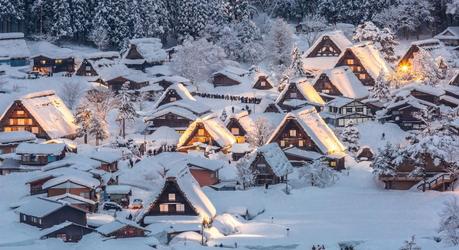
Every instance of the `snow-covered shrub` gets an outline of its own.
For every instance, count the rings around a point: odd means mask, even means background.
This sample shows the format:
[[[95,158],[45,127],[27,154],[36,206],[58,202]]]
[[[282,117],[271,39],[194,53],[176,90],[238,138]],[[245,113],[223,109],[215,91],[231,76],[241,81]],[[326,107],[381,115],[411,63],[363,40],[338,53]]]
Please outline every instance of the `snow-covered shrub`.
[[[276,73],[276,77],[279,79],[282,73],[287,68],[290,63],[291,59],[290,55],[293,47],[293,33],[290,26],[282,19],[276,19],[272,24],[271,28],[269,32],[265,37],[264,40],[266,55],[269,62],[272,70]]]
[[[273,131],[273,129],[267,119],[262,117],[260,117],[256,119],[254,123],[254,127],[249,131],[248,130],[247,138],[247,142],[252,145],[252,146],[257,147],[264,145],[267,141],[271,135]]]
[[[459,203],[456,197],[444,203],[444,207],[440,215],[440,224],[439,229],[440,237],[446,245],[459,245]]]
[[[417,246],[416,242],[415,241],[415,236],[413,235],[410,240],[406,240],[403,245],[400,249],[401,250],[421,250],[421,247]]]
[[[359,146],[358,141],[360,137],[360,135],[358,130],[356,126],[351,122],[349,122],[340,134],[341,140],[347,147],[348,151],[351,152],[355,153],[359,150]]]
[[[397,167],[394,161],[397,156],[397,154],[399,146],[394,145],[388,142],[384,147],[384,148],[378,150],[378,152],[370,166],[373,168],[373,172],[376,176],[383,175],[388,175],[392,176],[396,174],[396,167]]]
[[[226,57],[224,50],[220,47],[210,42],[203,38],[197,40],[189,39],[184,41],[183,45],[179,46],[172,59],[171,67],[177,74],[187,78],[195,82],[206,81],[212,73],[220,69],[224,66],[224,60]]]
[[[362,24],[358,25],[355,31],[353,36],[353,40],[360,42],[366,41],[370,41],[374,43],[378,49],[383,55],[386,60],[390,62],[394,62],[398,60],[398,58],[395,54],[395,47],[398,43],[395,35],[390,28],[386,28],[380,29],[371,21],[367,21]]]
[[[250,154],[248,154],[243,157],[237,162],[236,163],[237,174],[239,179],[242,184],[244,189],[249,186],[251,186],[255,183],[256,173],[252,170],[251,165],[252,160],[253,160]]]
[[[234,234],[239,232],[239,228],[241,224],[236,218],[230,214],[224,213],[226,214],[218,215],[213,221],[212,226],[218,229],[221,233],[225,235],[229,235]]]
[[[302,167],[298,169],[298,177],[300,181],[308,185],[323,188],[328,187],[334,184],[338,179],[338,175],[337,177],[336,171],[331,168],[323,161],[319,159],[314,161],[310,164],[306,164]]]

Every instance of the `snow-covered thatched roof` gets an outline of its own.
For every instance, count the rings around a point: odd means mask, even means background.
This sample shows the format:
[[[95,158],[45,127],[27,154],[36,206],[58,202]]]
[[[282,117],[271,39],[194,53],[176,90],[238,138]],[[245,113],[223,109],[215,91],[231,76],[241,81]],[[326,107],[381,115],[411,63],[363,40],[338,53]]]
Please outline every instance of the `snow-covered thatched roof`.
[[[0,144],[4,144],[21,142],[26,141],[32,141],[36,139],[35,133],[34,135],[33,133],[26,131],[14,131],[10,132],[0,132]]]
[[[206,116],[202,118],[199,118],[190,125],[180,138],[177,147],[184,146],[188,141],[199,124],[202,124],[205,129],[210,135],[213,141],[215,141],[219,146],[223,148],[228,147],[237,142],[235,138],[219,118],[212,114]]]
[[[342,51],[340,52],[344,52],[346,48],[352,46],[352,42],[346,37],[342,31],[338,30],[334,31],[332,31],[323,33],[322,35],[318,37],[311,47],[306,51],[305,55],[308,57],[312,52],[320,43],[324,38],[326,36]]]
[[[146,230],[138,224],[133,221],[120,218],[118,218],[113,221],[109,223],[103,225],[97,228],[96,231],[105,236],[109,235],[127,226],[129,226],[143,230]]]
[[[275,137],[278,133],[282,133],[281,129],[282,129],[287,122],[292,119],[296,120],[301,127],[304,131],[313,141],[323,154],[330,154],[343,153],[346,149],[341,142],[334,133],[328,126],[319,114],[314,107],[307,107],[295,112],[291,112],[287,114],[273,133],[268,142],[272,142]]]
[[[65,148],[65,144],[44,144],[24,143],[20,143],[16,149],[16,153],[19,154],[28,154],[49,155],[59,155],[63,152]]]
[[[189,90],[181,83],[174,83],[166,89],[162,95],[158,99],[153,106],[153,110],[154,108],[156,113],[162,109],[168,108],[172,106],[177,106],[183,109],[189,110],[193,113],[198,115],[206,113],[210,111],[210,107],[209,107],[203,103],[199,103],[191,94]],[[175,91],[181,99],[170,103],[162,104],[165,98],[167,98],[170,92]]]
[[[261,67],[253,67],[249,70],[233,66],[227,66],[214,73],[213,72],[213,76],[219,75],[223,75],[242,84],[246,84],[248,86],[253,87],[256,83],[259,78],[263,76],[267,79],[269,78],[269,74],[265,71],[260,68]]]
[[[434,38],[442,40],[443,39],[448,39],[459,40],[459,26],[449,26],[443,31],[435,36],[434,37]]]
[[[334,87],[335,86],[338,90],[345,97],[356,99],[361,99],[369,96],[368,90],[362,83],[355,75],[350,68],[346,66],[341,66],[343,67],[338,67],[333,69],[324,71],[325,72],[321,73],[326,75]],[[321,77],[319,76],[313,81],[315,82]]]
[[[293,170],[293,167],[282,150],[277,143],[269,143],[258,148],[250,154],[254,155],[261,154],[264,158],[273,171],[276,176],[285,176]]]
[[[95,52],[84,55],[84,58],[90,60],[109,59],[109,60],[113,59],[118,58],[120,57],[120,53],[117,51],[102,51],[98,52]]]
[[[31,199],[27,202],[19,207],[15,212],[41,218],[59,209],[64,206],[62,203],[43,198],[35,198]]]
[[[57,185],[62,184],[67,182],[76,184],[82,186],[94,189],[100,186],[100,181],[96,179],[83,174],[78,174],[80,175],[63,175],[49,180],[43,184],[42,188],[45,189],[56,186]]]
[[[375,45],[369,42],[365,42],[353,46],[348,48],[359,60],[368,73],[373,79],[377,79],[380,74],[389,75],[393,72],[392,68],[386,61]]]
[[[34,42],[30,44],[31,57],[43,56],[52,59],[65,59],[74,57],[74,53],[73,50],[66,48],[62,48],[55,45],[46,41],[37,41],[39,42]]]
[[[188,200],[198,214],[201,222],[203,218],[209,222],[216,214],[216,210],[212,203],[205,194],[200,187],[199,184],[190,173],[188,164],[189,162],[187,154],[177,153],[163,153],[154,157],[148,157],[136,164],[135,168],[137,168],[141,171],[149,171],[142,174],[146,175],[155,174],[159,178],[154,189],[153,193],[145,203],[149,204],[142,209],[136,218],[138,222],[143,218],[162,192],[167,180],[175,181],[187,200]],[[149,221],[154,221],[154,218],[145,218],[144,222],[150,225]],[[160,172],[165,169],[166,173],[165,176],[158,176]],[[190,216],[175,216],[181,218],[188,217]],[[166,216],[158,216],[164,219]]]
[[[105,59],[97,60],[95,65],[99,65],[94,68],[99,76],[99,78],[105,82],[115,79],[119,77],[122,77],[130,81],[138,83],[143,82],[148,82],[150,78],[146,74],[141,71],[128,68],[125,64],[115,63],[109,64],[109,60]],[[106,64],[102,64],[102,62],[106,62]]]
[[[167,106],[169,107],[161,108],[156,110],[151,114],[150,114],[143,119],[146,121],[148,121],[164,115],[170,113],[186,118],[190,120],[196,120],[198,117],[192,112],[187,109],[183,108],[179,106]]]
[[[78,195],[76,195],[69,193],[59,195],[50,197],[48,199],[56,201],[67,204],[79,204],[84,203],[92,205],[96,205],[98,203],[94,201],[83,197]]]
[[[51,139],[65,137],[75,135],[78,127],[74,123],[74,118],[72,113],[61,99],[56,95],[54,91],[43,91],[41,92],[37,92],[26,95],[18,99],[27,110]],[[9,108],[7,108],[1,119],[5,116]]]
[[[144,62],[149,63],[162,62],[168,60],[168,55],[166,51],[162,48],[162,44],[160,39],[156,38],[137,38],[130,40],[130,49],[124,54],[123,58],[123,62],[129,64],[143,64]],[[133,46],[134,45],[138,53],[141,55],[142,59],[131,59],[127,58],[129,51]]]
[[[306,100],[304,101],[308,104],[322,106],[326,103],[325,102],[319,94],[309,82],[304,78],[297,78],[299,79],[294,79],[290,80],[289,85],[295,85],[301,94]],[[279,95],[275,103],[279,103],[288,92],[289,88],[290,87],[286,86]],[[285,101],[284,100],[284,104],[291,106],[286,102],[289,100]],[[287,99],[292,99],[288,97],[287,97]],[[298,100],[303,102],[305,102],[302,100]],[[298,106],[293,104],[292,106]]]
[[[30,51],[24,39],[24,33],[0,33],[0,60],[5,60],[19,58],[26,58],[30,57]]]

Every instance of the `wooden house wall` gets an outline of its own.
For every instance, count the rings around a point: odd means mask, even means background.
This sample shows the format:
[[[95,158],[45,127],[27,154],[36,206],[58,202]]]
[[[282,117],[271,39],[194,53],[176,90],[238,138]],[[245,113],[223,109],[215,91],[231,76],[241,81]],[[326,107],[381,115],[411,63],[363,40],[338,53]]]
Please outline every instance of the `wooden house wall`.
[[[86,216],[85,212],[77,209],[70,206],[63,206],[63,207],[41,218],[35,217],[21,213],[20,214],[20,222],[41,228],[48,228],[62,223],[67,221],[82,225],[86,225],[87,223]],[[41,219],[42,224],[39,224],[38,220],[34,223],[33,218]]]
[[[47,189],[47,196],[50,197],[61,195],[68,193],[86,198],[86,199],[97,200],[97,198],[95,194],[95,190],[91,188],[82,186],[78,187],[74,187],[68,188],[56,186],[57,187],[51,187]],[[65,186],[65,184],[63,184],[59,186]]]
[[[83,237],[85,235],[93,232],[95,230],[86,227],[73,224],[70,225],[66,227],[55,231],[44,236],[44,238],[59,238],[63,240],[65,241],[63,242],[76,242],[80,241]]]
[[[158,128],[162,126],[165,126],[173,128],[187,128],[193,121],[184,117],[169,112],[169,113],[151,120],[152,123],[154,128]]]
[[[140,237],[144,237],[145,236],[145,232],[143,229],[135,227],[128,225],[126,225],[126,226],[119,230],[113,233],[108,235],[109,237],[122,238]]]
[[[212,171],[207,169],[204,169],[190,168],[190,172],[192,175],[194,177],[201,187],[206,186],[210,186],[218,183],[219,181],[218,175],[216,171]]]
[[[117,77],[117,78],[109,80],[101,83],[109,87],[111,90],[116,92],[119,91],[124,83],[129,82],[129,89],[132,90],[136,90],[141,88],[147,85],[147,82],[134,82],[130,80],[123,77]]]
[[[127,54],[125,58],[127,59],[136,60],[140,59],[144,59],[140,53],[138,52],[137,47],[136,45],[132,44],[131,44],[128,52],[127,53]]]
[[[45,73],[51,73],[68,72],[73,73],[75,69],[75,67],[74,58],[58,59],[49,58],[42,56],[38,56],[33,58],[33,70]],[[58,63],[58,60],[61,60],[61,63]]]
[[[268,105],[265,110],[264,113],[280,113],[279,109],[276,106],[276,104],[272,103]]]
[[[191,146],[196,143],[198,142],[206,144],[213,146],[216,146],[221,147],[221,145],[218,145],[218,144],[207,131],[202,123],[198,123],[195,128],[194,130],[184,144],[184,146]],[[204,132],[203,135],[199,135],[198,131],[200,130],[201,128]]]
[[[98,168],[100,169],[110,173],[118,171],[118,161],[114,161],[116,162],[108,163],[101,163],[100,167]]]
[[[213,77],[212,82],[215,87],[220,86],[229,86],[236,85],[240,84],[240,82],[232,79],[226,76],[227,75],[219,74],[215,74]]]
[[[272,89],[273,87],[272,83],[268,80],[266,76],[260,76],[255,83],[253,88],[261,90],[265,90]],[[260,85],[262,84],[260,83],[265,82],[265,86]]]
[[[388,111],[388,118],[386,118],[386,120],[394,123],[404,130],[419,129],[422,124],[424,123],[417,118],[413,115],[420,110],[412,106],[406,105],[401,105],[403,106],[396,107]]]
[[[13,104],[7,111],[0,122],[0,127],[1,131],[5,132],[16,131],[21,131],[23,130],[28,131],[36,135],[37,138],[45,139],[49,140],[50,138],[37,121],[30,113],[22,104],[21,102],[17,100]],[[19,119],[24,119],[24,125],[19,125]],[[23,114],[19,114],[18,112],[24,112]]]
[[[314,142],[306,133],[298,123],[295,119],[289,119],[281,128],[277,134],[274,137],[272,141],[278,143],[281,148],[284,148],[292,146],[298,147],[298,148],[310,151],[315,151],[321,153],[319,149]],[[290,136],[290,130],[296,130],[296,136]]]
[[[42,185],[49,180],[55,178],[51,176],[46,178],[45,178],[32,182],[29,183],[30,194],[33,195],[37,194],[46,193],[46,190],[43,190]]]
[[[418,91],[416,90],[412,90],[411,93],[412,96],[417,98],[431,103],[438,104],[439,102],[439,98],[436,96],[432,94],[427,93]]]
[[[313,86],[315,90],[319,93],[321,93],[334,96],[343,96],[343,95],[331,82],[326,74],[321,74],[317,81],[315,82]]]
[[[153,216],[174,215],[180,215],[197,216],[198,214],[192,205],[188,200],[180,189],[176,182],[168,180],[165,185],[161,193],[156,200],[149,209],[145,216]],[[175,204],[177,203],[184,204],[184,212],[177,212]],[[168,212],[160,212],[160,204],[169,204]],[[168,196],[170,194],[175,194],[175,201],[169,201]]]
[[[84,59],[80,66],[77,70],[75,74],[79,76],[96,76],[98,75],[91,63],[86,59]]]
[[[419,52],[419,47],[415,45],[412,45],[404,55],[399,61],[399,64],[398,62],[397,67],[399,67],[403,65],[405,65],[409,67],[411,70],[412,65],[413,57],[414,59],[414,54]]]
[[[246,130],[244,129],[237,119],[233,118],[230,118],[230,120],[226,126],[229,131],[235,136],[237,143],[244,143],[245,141],[245,137],[247,134]],[[233,128],[237,128],[239,131],[239,133],[233,133]]]
[[[373,86],[375,82],[375,79],[373,79],[363,65],[358,57],[349,49],[347,49],[344,54],[339,60],[336,66],[349,66],[353,72],[362,83],[366,86]]]
[[[291,111],[293,109],[289,106],[284,104],[285,101],[295,99],[301,100],[305,100],[306,102],[306,99],[300,91],[296,86],[296,84],[289,84],[288,88],[277,104],[282,109],[287,111]],[[291,97],[292,94],[296,94],[296,97]]]
[[[276,184],[285,181],[284,176],[276,176],[272,169],[272,166],[269,165],[262,154],[258,154],[253,162],[252,161],[251,168],[253,173],[255,173],[255,185]],[[263,163],[266,167],[260,167]]]
[[[322,40],[319,43],[307,57],[331,57],[329,56],[337,57],[341,54],[341,50],[338,47],[329,37],[330,36],[323,36]]]
[[[182,100],[182,97],[177,93],[175,89],[169,89],[166,94],[162,101],[158,104],[158,108],[159,107],[165,104],[173,102],[175,97],[175,101]]]
[[[65,150],[63,150],[60,155],[51,155],[25,154],[21,154],[20,157],[20,163],[24,165],[31,165],[42,166],[52,162],[60,160],[64,158],[65,156]]]

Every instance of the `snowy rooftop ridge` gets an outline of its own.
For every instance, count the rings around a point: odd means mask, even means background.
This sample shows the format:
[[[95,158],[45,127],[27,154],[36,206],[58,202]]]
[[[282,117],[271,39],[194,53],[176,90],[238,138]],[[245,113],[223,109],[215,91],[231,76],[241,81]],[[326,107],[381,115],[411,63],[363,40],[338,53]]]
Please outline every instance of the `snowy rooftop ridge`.
[[[308,79],[299,78],[297,79],[291,79],[289,83],[289,85],[295,85],[296,87],[300,92],[309,104],[313,105],[317,105],[321,106],[325,105],[325,102],[319,94],[314,88],[307,80]],[[287,93],[289,89],[288,87],[285,87],[279,95],[275,103],[279,103]]]
[[[54,155],[59,155],[63,152],[65,148],[65,144],[44,144],[24,143],[20,143],[16,149],[16,153],[19,154],[33,154]]]
[[[30,51],[24,39],[24,33],[0,33],[0,60],[4,59],[25,58],[30,57]]]
[[[11,132],[0,132],[0,144],[5,143],[13,143],[18,142],[35,140],[36,138],[35,134],[32,133],[27,131],[13,131]]]
[[[35,42],[31,43],[29,47],[31,51],[31,57],[43,56],[48,58],[55,59],[65,59],[74,57],[74,53],[73,50],[66,48],[62,48],[55,45],[49,42],[45,41],[37,41],[39,42]]]
[[[352,42],[345,36],[343,31],[339,30],[334,30],[336,31],[332,31],[326,32],[320,35],[313,44],[304,54],[308,57],[314,49],[318,46],[325,36],[328,36],[333,43],[343,52],[344,52],[346,48],[352,46]]]
[[[324,71],[323,74],[325,74],[333,85],[342,93],[344,97],[356,99],[361,99],[369,96],[369,91],[356,76],[348,66],[343,66],[341,67],[337,67],[333,69]],[[320,78],[320,74],[314,81],[315,82]]]
[[[364,42],[355,45],[347,49],[351,50],[360,61],[364,67],[373,79],[377,79],[377,78],[381,73],[385,75],[390,75],[393,71],[391,67],[385,60],[381,53],[377,49],[373,43],[369,42]]]
[[[277,143],[269,143],[258,148],[251,154],[261,153],[266,161],[272,169],[276,176],[284,176],[293,171],[293,167],[282,150]]]
[[[145,62],[150,63],[158,62],[162,62],[167,60],[168,56],[167,52],[162,48],[162,44],[160,39],[156,38],[138,38],[132,39],[130,41],[131,48],[124,54],[123,59],[124,62],[130,64],[141,64]],[[137,51],[143,59],[130,59],[126,58],[128,55],[129,51],[132,47],[133,44]]]

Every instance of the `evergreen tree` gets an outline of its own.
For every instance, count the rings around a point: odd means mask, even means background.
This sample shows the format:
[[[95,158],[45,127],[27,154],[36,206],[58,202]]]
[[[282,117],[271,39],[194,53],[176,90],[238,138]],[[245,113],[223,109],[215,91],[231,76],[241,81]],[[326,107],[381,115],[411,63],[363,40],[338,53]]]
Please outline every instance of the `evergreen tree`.
[[[122,134],[124,140],[126,133],[126,120],[134,120],[134,118],[138,116],[134,106],[133,97],[131,93],[129,91],[129,82],[125,82],[122,86],[117,96],[116,96],[118,100],[119,104],[118,109],[118,117],[117,117],[122,123]]]
[[[243,189],[247,189],[245,188],[255,184],[256,176],[257,172],[255,171],[251,168],[251,164],[254,160],[252,155],[248,154],[243,157],[236,162],[236,166],[237,172],[238,177],[243,186]]]
[[[78,136],[83,136],[84,138],[84,143],[87,144],[88,140],[88,135],[90,130],[91,124],[90,124],[92,116],[92,112],[88,107],[86,104],[79,106],[76,111],[75,118],[75,124],[78,125],[78,131],[77,129]]]
[[[264,40],[265,46],[265,50],[272,69],[275,73],[276,78],[280,79],[283,71],[290,65],[291,59],[290,53],[291,53],[293,46],[293,34],[288,24],[284,20],[280,19],[276,19],[272,25],[270,32],[267,35]]]
[[[341,141],[346,145],[348,150],[351,152],[357,152],[359,148],[358,141],[360,137],[359,131],[358,130],[355,125],[351,122],[349,122],[345,127],[341,134]]]
[[[231,21],[235,20],[239,21],[250,17],[250,8],[249,1],[247,0],[227,0],[226,9],[227,18]]]
[[[71,2],[70,6],[71,6],[70,12],[72,25],[72,29],[75,37],[82,39],[86,39],[88,35],[92,28],[92,22],[94,2],[91,0],[70,0]]]
[[[176,11],[178,15],[173,18],[176,20],[175,25],[175,29],[178,37],[183,39],[189,36],[196,38],[200,35],[207,25],[210,17],[209,9],[209,5],[207,5],[206,1],[196,0],[176,0],[177,7],[178,9]]]
[[[430,53],[422,48],[419,48],[419,50],[416,54],[415,52],[412,63],[412,69],[410,73],[414,79],[424,82],[426,84],[435,86],[439,84],[443,76],[442,71],[437,64],[435,60]]]
[[[302,59],[301,53],[297,46],[295,46],[291,54],[292,60],[291,58],[291,63],[288,69],[286,74],[289,79],[299,78],[306,77],[311,74],[305,71],[305,66]]]
[[[442,242],[449,246],[454,246],[459,245],[459,204],[457,198],[452,199],[444,203],[444,207],[440,215],[440,222],[439,231]]]
[[[74,32],[72,24],[71,15],[71,11],[70,6],[68,0],[53,0],[53,6],[54,14],[52,20],[51,30],[51,34],[55,39],[70,38],[72,37]]]
[[[379,49],[380,51],[383,55],[386,61],[392,63],[396,62],[399,58],[398,57],[395,53],[395,47],[399,44],[394,33],[391,29],[386,27],[381,30],[380,33],[378,41],[379,43]]]
[[[110,47],[117,49],[123,48],[127,46],[127,41],[131,35],[132,31],[130,27],[129,9],[128,0],[99,0],[96,8],[94,17],[93,22],[93,27],[94,27],[92,35],[93,40],[96,44],[99,41],[94,41],[96,37],[104,37]],[[103,36],[100,34],[104,32]]]
[[[92,115],[90,120],[89,123],[89,134],[93,136],[96,140],[96,146],[98,146],[101,140],[104,140],[108,138],[109,134],[108,130],[108,126],[105,120],[101,119],[101,118],[94,114],[95,115]]]
[[[417,246],[416,242],[415,241],[415,236],[413,235],[410,240],[406,240],[403,245],[400,249],[401,250],[421,250],[421,247]]]
[[[169,28],[168,21],[168,12],[165,5],[163,1],[151,0],[135,0],[130,3],[130,10],[131,26],[133,30],[133,37],[157,37],[161,38]]]
[[[24,17],[25,12],[25,8],[24,1],[22,0],[0,0],[0,20],[22,20]]]
[[[373,167],[373,172],[376,176],[385,175],[393,176],[396,175],[396,169],[397,169],[396,165],[394,161],[397,156],[398,147],[393,145],[388,142],[387,143],[382,150],[381,148],[371,164],[372,169]]]
[[[389,101],[391,99],[391,95],[390,88],[388,81],[386,81],[385,76],[382,72],[381,74],[379,74],[376,80],[374,86],[370,87],[370,92],[369,99],[376,99],[385,102]]]

